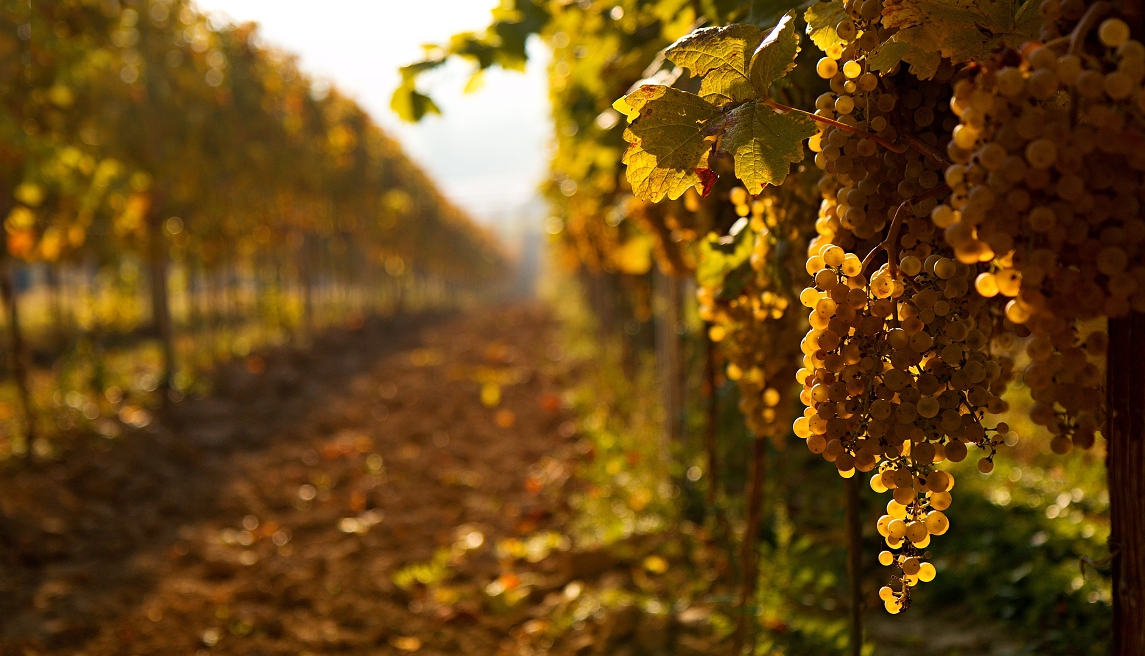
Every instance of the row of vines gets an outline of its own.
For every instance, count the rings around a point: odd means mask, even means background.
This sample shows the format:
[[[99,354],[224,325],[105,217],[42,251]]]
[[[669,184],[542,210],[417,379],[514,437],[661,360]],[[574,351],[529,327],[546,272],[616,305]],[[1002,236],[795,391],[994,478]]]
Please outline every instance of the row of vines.
[[[396,306],[472,292],[501,273],[503,265],[497,245],[450,203],[356,103],[301,73],[292,55],[264,46],[254,25],[216,25],[185,0],[6,0],[0,6],[0,208],[5,237],[0,262],[10,392],[4,391],[4,453],[22,451],[37,434],[91,421],[120,405],[120,417],[137,424],[121,405],[124,393],[158,391],[147,404],[189,393],[197,369],[271,341],[303,336],[325,325]],[[124,370],[145,369],[118,385],[110,373],[116,353],[127,353]]]
[[[1142,132],[1145,119],[1145,14],[1140,3],[1074,0],[746,2],[734,0],[507,0],[485,33],[460,35],[425,61],[406,68],[393,105],[412,121],[436,109],[417,76],[455,56],[477,67],[522,68],[528,36],[540,36],[553,50],[550,85],[557,144],[546,189],[555,214],[549,225],[558,259],[583,273],[592,299],[617,298],[640,320],[657,304],[672,328],[690,306],[705,326],[703,339],[714,352],[695,361],[710,395],[723,377],[738,384],[738,404],[753,437],[740,517],[742,531],[734,654],[755,644],[760,601],[759,537],[764,534],[767,455],[794,463],[793,442],[828,461],[846,481],[844,538],[852,580],[850,649],[862,650],[864,605],[878,603],[893,615],[909,610],[937,574],[933,554],[952,526],[947,514],[959,495],[954,474],[987,477],[1016,444],[1044,444],[1046,453],[1104,452],[1108,467],[1109,549],[1088,562],[1109,572],[1113,654],[1145,654],[1145,461],[1142,372],[1145,296]],[[709,506],[718,508],[724,450],[711,410],[705,440]],[[876,560],[882,565],[876,603],[861,582]],[[877,533],[878,553],[863,553],[864,534]],[[664,394],[669,425],[682,409]],[[680,289],[695,289],[695,305],[681,303]],[[670,371],[668,387],[696,378]],[[598,313],[615,313],[616,302],[596,302]],[[1084,647],[1102,654],[1105,637]]]

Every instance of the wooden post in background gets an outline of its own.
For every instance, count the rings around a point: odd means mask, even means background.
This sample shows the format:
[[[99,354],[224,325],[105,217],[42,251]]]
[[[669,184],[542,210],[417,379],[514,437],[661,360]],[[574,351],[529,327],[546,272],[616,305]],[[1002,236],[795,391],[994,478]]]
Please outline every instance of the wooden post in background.
[[[762,520],[763,492],[767,461],[767,440],[760,437],[754,437],[752,443],[752,453],[750,469],[750,482],[748,488],[746,527],[741,547],[742,581],[737,605],[738,621],[733,648],[733,656],[741,656],[746,645],[748,654],[753,654],[756,636],[756,619],[755,596],[758,579],[758,538]]]
[[[1145,314],[1134,314],[1129,317],[1110,320],[1108,330],[1110,339],[1107,362],[1107,462],[1110,503],[1114,642],[1113,656],[1140,656],[1145,653]]]
[[[664,411],[664,447],[679,443],[683,436],[683,366],[680,347],[681,337],[676,328],[680,324],[681,282],[677,277],[664,274],[658,270],[653,272],[655,341],[660,386]]]
[[[850,579],[850,607],[851,615],[850,638],[850,656],[862,656],[863,633],[862,552],[862,535],[861,476],[857,471],[853,477],[844,480],[845,506],[845,529],[846,533],[848,574]]]

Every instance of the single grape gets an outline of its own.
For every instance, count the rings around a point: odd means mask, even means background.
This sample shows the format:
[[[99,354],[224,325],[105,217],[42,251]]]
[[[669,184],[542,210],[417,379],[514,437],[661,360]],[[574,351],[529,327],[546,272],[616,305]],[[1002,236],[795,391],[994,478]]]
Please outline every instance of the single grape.
[[[846,18],[836,25],[836,32],[840,39],[844,41],[849,41],[855,37],[857,30],[853,20]]]
[[[828,57],[823,57],[817,64],[817,74],[824,79],[829,79],[835,76],[838,72],[838,65],[836,61]]]
[[[1124,43],[1129,39],[1130,33],[1130,28],[1126,22],[1118,18],[1108,18],[1101,23],[1098,29],[1098,36],[1103,45],[1112,48],[1116,48]]]

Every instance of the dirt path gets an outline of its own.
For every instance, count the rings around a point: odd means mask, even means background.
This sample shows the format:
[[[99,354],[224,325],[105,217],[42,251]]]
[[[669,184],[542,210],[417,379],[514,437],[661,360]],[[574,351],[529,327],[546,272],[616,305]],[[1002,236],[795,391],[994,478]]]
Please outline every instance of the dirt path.
[[[559,523],[561,510],[539,488],[564,481],[572,431],[559,401],[560,387],[546,374],[559,354],[544,313],[534,308],[505,307],[447,318],[392,321],[330,334],[307,354],[283,349],[220,372],[217,397],[180,404],[160,423],[114,442],[88,437],[53,462],[30,464],[3,474],[0,496],[0,654],[117,654],[492,654],[513,652],[510,628],[523,619],[487,613],[471,601],[502,573],[493,544]],[[415,584],[399,587],[393,577],[412,563],[444,563],[451,555],[466,554],[464,569],[445,592]]]

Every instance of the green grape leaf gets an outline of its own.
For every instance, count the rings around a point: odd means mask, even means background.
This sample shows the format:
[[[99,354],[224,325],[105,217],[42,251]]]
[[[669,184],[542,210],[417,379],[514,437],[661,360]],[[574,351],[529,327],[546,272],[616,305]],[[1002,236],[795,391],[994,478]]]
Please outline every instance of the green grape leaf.
[[[732,274],[744,266],[750,267],[750,258],[753,248],[752,240],[746,237],[752,233],[748,230],[741,230],[734,235],[722,237],[712,233],[699,243],[696,273],[696,282],[703,287],[718,288],[725,286]],[[743,285],[742,280],[735,291],[737,296]]]
[[[716,298],[721,301],[729,301],[740,296],[743,289],[755,276],[755,271],[751,268],[750,261],[741,264],[726,275],[721,286]],[[745,239],[744,242],[751,243]]]
[[[629,124],[639,116],[639,112],[630,105],[629,104],[626,96],[622,96],[612,103],[612,107],[627,118]]]
[[[907,46],[902,56],[902,61],[910,66],[908,71],[920,79],[929,79],[934,76],[941,62],[942,54],[925,44],[934,42],[929,34],[929,28],[916,27],[903,30],[894,36],[894,40]],[[973,39],[972,34],[963,34],[961,39]]]
[[[807,0],[751,0],[749,12],[745,22],[764,27],[774,24],[781,16],[791,10],[806,6]]]
[[[928,79],[934,76],[941,62],[941,55],[937,52],[918,45],[913,41],[912,31],[918,28],[910,28],[897,34],[873,50],[867,58],[868,66],[873,70],[880,73],[885,73],[890,70],[901,61],[909,65],[909,69],[912,74],[921,79]]]
[[[843,6],[843,0],[833,0],[829,2],[817,2],[808,7],[805,13],[805,20],[807,24],[807,31],[811,39],[819,49],[825,51],[831,46],[843,43],[836,32],[835,27],[842,19],[849,16]]]
[[[756,97],[761,93],[752,83],[748,68],[753,53],[763,37],[762,31],[753,25],[733,24],[725,27],[707,27],[696,30],[678,40],[665,50],[665,57],[678,66],[687,69],[693,77],[702,78],[699,96],[717,106]]]
[[[734,109],[728,116],[728,127],[723,139],[722,148],[734,155],[736,176],[743,182],[749,193],[758,194],[766,184],[778,185],[787,177],[791,164],[801,161],[804,156],[802,141],[816,133],[814,121],[805,115],[797,112],[779,113],[762,102],[751,102]]]
[[[1018,9],[1014,14],[1014,32],[1020,34],[1038,34],[1040,37],[1040,31],[1044,21],[1040,11],[1040,3],[1032,0],[1026,0]]]
[[[888,71],[901,61],[910,48],[909,44],[898,41],[892,37],[871,51],[866,58],[867,65],[872,70],[883,74]]]
[[[898,31],[892,38],[895,42],[907,44],[910,48],[902,52],[902,60],[912,65],[910,69],[921,77],[931,77],[936,69],[939,55],[955,63],[967,62],[1004,47],[1016,47],[1039,36],[1041,24],[1038,0],[1026,0],[1020,5],[1012,0],[888,0],[884,6],[882,20],[884,27]]]
[[[396,89],[391,100],[391,108],[403,121],[416,122],[428,114],[441,114],[440,110],[429,96],[424,95],[416,90],[412,81],[406,81]]]
[[[701,97],[670,87],[647,85],[624,97],[624,104],[632,111],[629,115],[631,123],[624,131],[624,140],[630,144],[622,160],[627,166],[627,177],[637,198],[657,203],[666,195],[674,201],[690,188],[699,186],[705,193],[711,186],[711,174],[708,168],[708,157],[722,121],[722,115],[717,107]]]
[[[723,115],[716,106],[698,96],[666,86],[647,85],[626,96],[623,103],[629,108],[631,124],[625,129],[624,138],[630,144],[621,161],[627,166],[627,178],[636,197],[657,203],[666,195],[674,201],[692,186],[709,187],[711,175],[708,171],[708,159],[712,145],[722,124]]]
[[[795,12],[788,12],[782,17],[771,31],[765,36],[752,56],[750,66],[750,77],[756,88],[765,93],[777,79],[783,76],[795,66],[794,60],[799,51],[799,35],[795,27]]]

